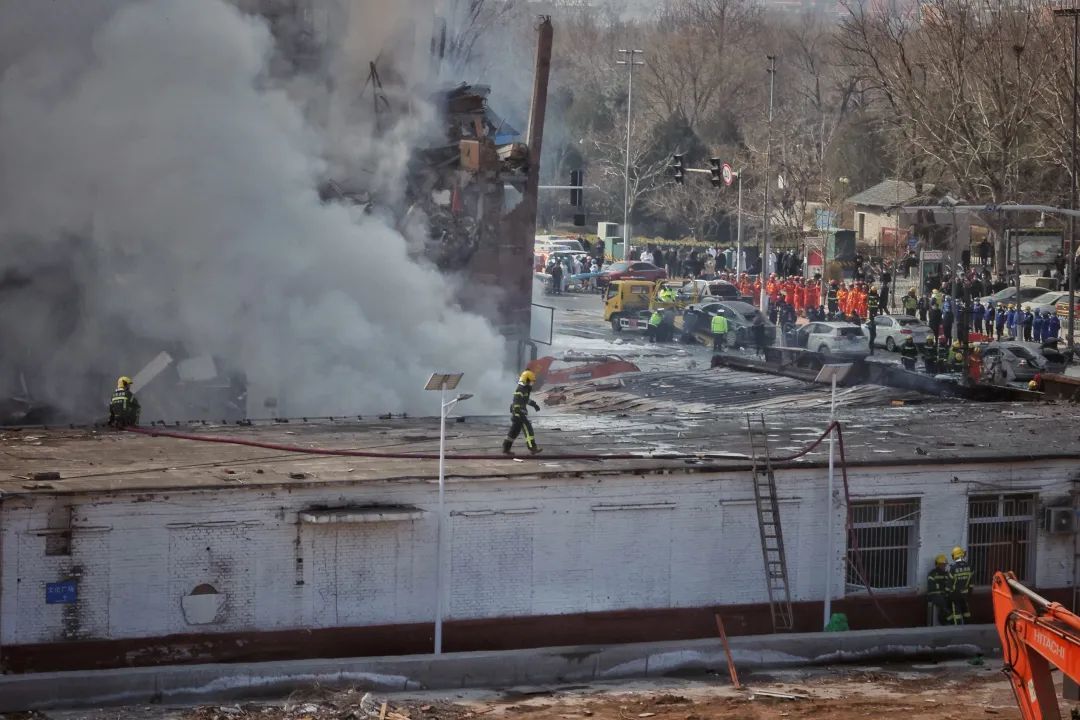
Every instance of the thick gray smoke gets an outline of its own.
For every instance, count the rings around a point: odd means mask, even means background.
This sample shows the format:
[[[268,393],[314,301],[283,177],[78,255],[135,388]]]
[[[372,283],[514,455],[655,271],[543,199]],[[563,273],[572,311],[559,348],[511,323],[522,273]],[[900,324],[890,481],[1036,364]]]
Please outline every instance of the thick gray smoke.
[[[7,0],[0,9],[0,334],[0,395],[26,384],[31,393],[78,414],[104,401],[116,374],[133,374],[161,348],[178,358],[210,353],[246,375],[251,398],[278,397],[280,412],[294,415],[394,411],[431,414],[434,398],[421,387],[432,369],[466,371],[463,388],[477,393],[468,411],[502,410],[507,390],[504,341],[485,320],[456,308],[452,282],[408,257],[405,239],[382,218],[320,201],[316,189],[325,170],[326,134],[306,119],[299,105],[268,76],[273,43],[266,25],[220,0],[75,1]],[[384,152],[399,153],[405,145],[399,133]],[[386,168],[404,166],[396,155],[386,158]]]

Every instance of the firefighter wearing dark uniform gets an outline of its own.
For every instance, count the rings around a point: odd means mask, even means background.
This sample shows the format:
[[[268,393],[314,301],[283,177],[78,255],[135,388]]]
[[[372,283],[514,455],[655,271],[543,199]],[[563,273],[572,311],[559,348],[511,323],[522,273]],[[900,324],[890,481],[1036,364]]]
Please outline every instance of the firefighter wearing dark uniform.
[[[928,335],[922,350],[925,367],[927,374],[932,375],[936,374],[937,370],[937,345],[933,336]]]
[[[880,298],[876,285],[871,287],[866,299],[867,313],[868,322],[879,314]]]
[[[919,351],[914,342],[913,338],[909,336],[900,349],[901,361],[905,369],[910,370],[914,370],[918,359]]]
[[[831,314],[836,313],[838,308],[838,290],[837,283],[834,279],[829,285],[826,296],[826,303],[828,311]]]
[[[952,589],[953,580],[948,568],[948,564],[946,556],[942,554],[935,557],[935,566],[927,576],[927,604],[934,609],[931,621],[931,625],[941,625],[952,624],[952,606],[950,600]]]
[[[126,376],[121,376],[117,382],[117,387],[112,395],[109,406],[109,416],[108,425],[119,429],[139,424],[140,406],[137,399],[131,389],[132,379]]]
[[[957,625],[965,624],[970,622],[971,616],[969,605],[969,598],[972,587],[972,570],[966,559],[966,552],[961,547],[954,547],[951,554],[953,559],[953,563],[950,572],[952,580],[951,593],[952,610],[951,623]]]
[[[537,446],[532,424],[528,418],[528,406],[540,410],[539,404],[529,398],[536,379],[535,374],[529,369],[521,373],[510,408],[511,416],[511,426],[507,436],[503,443],[503,452],[507,454],[511,453],[512,444],[523,429],[527,446],[530,452],[534,454],[538,453],[542,450]]]

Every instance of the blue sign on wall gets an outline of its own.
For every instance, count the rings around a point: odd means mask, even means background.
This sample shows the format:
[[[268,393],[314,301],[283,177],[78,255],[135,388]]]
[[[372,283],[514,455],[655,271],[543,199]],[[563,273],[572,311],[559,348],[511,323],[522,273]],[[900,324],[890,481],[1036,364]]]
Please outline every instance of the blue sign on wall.
[[[46,604],[71,604],[77,602],[77,583],[73,580],[46,584]]]

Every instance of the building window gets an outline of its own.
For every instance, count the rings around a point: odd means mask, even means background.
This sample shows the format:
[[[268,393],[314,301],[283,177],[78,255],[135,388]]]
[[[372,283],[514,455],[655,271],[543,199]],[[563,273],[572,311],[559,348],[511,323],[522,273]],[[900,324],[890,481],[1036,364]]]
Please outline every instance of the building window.
[[[847,557],[847,585],[850,592],[865,590],[867,585],[873,590],[899,590],[913,588],[917,582],[916,566],[918,545],[920,504],[918,499],[886,499],[852,502],[851,507],[852,527],[848,538]]]
[[[995,570],[1012,570],[1021,581],[1031,582],[1034,565],[1036,498],[1034,494],[970,495],[968,503],[968,559],[973,569],[973,584],[978,585],[989,585]]]

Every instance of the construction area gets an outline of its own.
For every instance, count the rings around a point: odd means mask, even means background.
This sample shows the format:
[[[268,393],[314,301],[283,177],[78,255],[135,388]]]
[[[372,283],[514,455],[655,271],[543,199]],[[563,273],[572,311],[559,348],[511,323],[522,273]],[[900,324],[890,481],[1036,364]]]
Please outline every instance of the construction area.
[[[764,671],[748,674],[743,687],[735,690],[728,681],[713,674],[690,677],[520,686],[498,690],[374,692],[359,688],[337,689],[311,687],[274,699],[177,707],[149,705],[96,709],[40,711],[30,716],[61,720],[471,720],[478,717],[545,720],[645,720],[715,720],[827,718],[854,720],[870,717],[903,717],[915,720],[958,720],[977,717],[999,717],[1005,720],[1019,717],[1010,685],[990,661],[978,658],[945,662],[833,667],[785,671]]]

